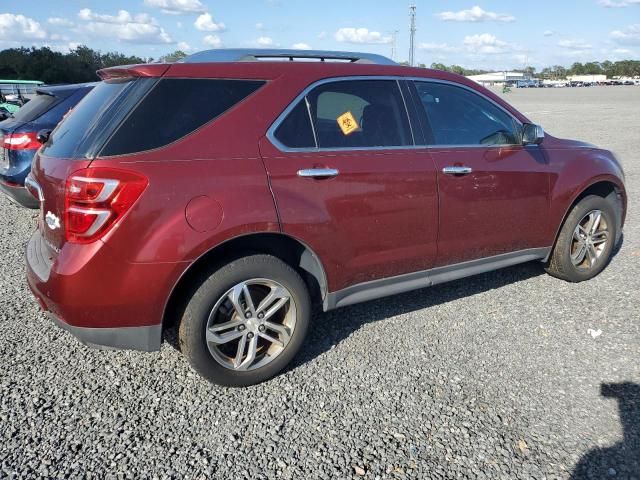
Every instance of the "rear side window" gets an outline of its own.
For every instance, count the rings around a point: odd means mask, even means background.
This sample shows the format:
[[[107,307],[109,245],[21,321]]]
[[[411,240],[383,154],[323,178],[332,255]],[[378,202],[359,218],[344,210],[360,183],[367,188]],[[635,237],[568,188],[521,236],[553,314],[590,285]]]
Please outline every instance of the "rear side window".
[[[288,115],[275,131],[275,138],[287,148],[315,148],[316,146],[310,118],[306,103],[306,99],[303,98],[291,111]]]
[[[265,81],[203,79],[161,79],[120,126],[101,152],[100,156],[122,155],[154,149],[167,145],[194,131],[222,114],[262,86]]]
[[[415,84],[419,99],[425,110],[433,135],[433,144],[438,145],[456,145],[460,146],[473,145],[510,145],[520,143],[517,125],[514,119],[504,111],[483,97],[466,89],[452,85],[433,82],[416,82]]]
[[[318,141],[318,148],[356,148],[410,146],[413,142],[406,110],[397,82],[386,80],[355,80],[353,81],[339,81],[320,85],[308,95],[311,112]]]
[[[289,148],[318,148],[322,149],[396,147],[414,145],[411,129],[402,95],[395,80],[359,80],[337,81],[320,85],[314,89],[296,105],[275,130],[274,136],[278,142]],[[309,121],[310,116],[313,126]]]

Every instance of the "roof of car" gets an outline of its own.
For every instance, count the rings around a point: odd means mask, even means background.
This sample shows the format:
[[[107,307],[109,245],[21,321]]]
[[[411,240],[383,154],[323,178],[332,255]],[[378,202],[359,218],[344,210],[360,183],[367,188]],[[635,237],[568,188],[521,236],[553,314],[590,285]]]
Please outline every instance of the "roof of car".
[[[58,85],[44,86],[36,88],[37,93],[54,95],[59,96],[68,96],[81,89],[92,88],[96,86],[100,82],[88,82],[86,83],[70,84]]]
[[[377,64],[382,65],[398,65],[393,60],[381,55],[363,52],[328,51],[320,50],[269,49],[212,49],[198,52],[181,59],[178,63],[218,63],[241,62],[272,61],[310,61],[314,60],[322,62],[333,61],[352,63]]]

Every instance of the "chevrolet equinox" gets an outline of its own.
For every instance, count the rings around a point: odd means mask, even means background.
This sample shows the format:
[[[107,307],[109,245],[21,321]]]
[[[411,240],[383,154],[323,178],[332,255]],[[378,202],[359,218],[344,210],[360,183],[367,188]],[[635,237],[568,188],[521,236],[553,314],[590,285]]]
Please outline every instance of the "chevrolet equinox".
[[[98,72],[102,80],[48,137],[36,155],[27,185],[40,204],[39,224],[26,249],[28,283],[40,303],[55,323],[92,347],[158,351],[166,329],[175,327],[179,348],[199,374],[220,385],[245,386],[263,381],[283,370],[303,344],[314,306],[328,310],[529,261],[540,261],[551,275],[575,283],[592,278],[605,268],[621,238],[627,203],[622,168],[613,153],[583,142],[555,138],[490,91],[464,77],[441,71],[401,66],[381,56],[346,52],[213,50],[194,54],[174,64],[148,64],[108,68]]]

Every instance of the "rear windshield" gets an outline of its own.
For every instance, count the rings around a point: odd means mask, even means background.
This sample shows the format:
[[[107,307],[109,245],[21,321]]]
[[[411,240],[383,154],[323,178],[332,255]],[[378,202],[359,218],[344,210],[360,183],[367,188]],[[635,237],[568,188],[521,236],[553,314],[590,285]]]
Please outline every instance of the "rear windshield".
[[[69,158],[92,158],[98,155],[107,156],[130,154],[163,147],[185,136],[219,116],[252,93],[266,82],[261,81],[204,79],[147,79],[103,82],[92,91],[55,130],[43,150],[44,155]]]
[[[117,125],[119,124],[126,114],[158,80],[152,79],[122,79],[122,80],[102,82],[91,91],[58,126],[53,132],[41,151],[43,155],[61,158],[93,158]]]
[[[34,120],[53,107],[59,100],[55,96],[44,94],[38,94],[36,97],[28,102],[17,111],[14,115],[14,119],[17,121],[26,123]]]

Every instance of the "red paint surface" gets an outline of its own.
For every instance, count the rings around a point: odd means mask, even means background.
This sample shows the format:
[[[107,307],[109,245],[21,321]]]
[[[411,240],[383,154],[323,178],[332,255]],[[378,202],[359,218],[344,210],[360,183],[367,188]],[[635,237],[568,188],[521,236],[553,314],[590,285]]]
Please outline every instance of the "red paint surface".
[[[548,136],[540,147],[422,149],[300,153],[280,153],[265,137],[266,131],[288,104],[308,85],[323,78],[354,75],[390,75],[443,79],[465,84],[498,102],[522,122],[528,119],[492,93],[466,79],[446,72],[390,66],[266,62],[262,63],[145,65],[104,70],[103,77],[128,75],[263,79],[268,81],[264,87],[208,125],[166,147],[134,155],[90,160],[64,160],[35,156],[33,174],[42,187],[45,198],[39,228],[46,240],[53,263],[49,279],[43,282],[28,268],[29,284],[41,301],[69,324],[92,327],[149,325],[161,323],[164,305],[177,281],[196,259],[227,240],[256,232],[282,232],[305,243],[318,255],[326,274],[330,292],[357,283],[525,248],[550,246],[572,201],[587,187],[600,179],[615,183],[624,193],[623,172],[608,152]],[[64,203],[64,182],[71,173],[90,164],[140,172],[150,183],[136,204],[100,241],[87,245],[65,243],[61,229],[51,231],[42,221],[48,210],[61,217]],[[339,169],[339,177],[321,180],[297,177],[297,170],[319,166]],[[449,177],[440,173],[444,166],[461,164],[474,168],[474,173],[465,177]],[[209,203],[205,196],[221,208],[213,207],[211,218],[206,218]]]

